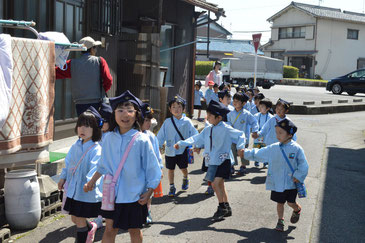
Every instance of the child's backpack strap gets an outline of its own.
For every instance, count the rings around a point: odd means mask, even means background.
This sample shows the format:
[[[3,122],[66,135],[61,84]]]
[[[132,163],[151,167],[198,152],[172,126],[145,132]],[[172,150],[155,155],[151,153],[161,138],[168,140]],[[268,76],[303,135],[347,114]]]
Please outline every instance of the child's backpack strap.
[[[112,182],[115,183],[119,177],[119,175],[125,163],[127,157],[136,139],[140,134],[140,132],[137,132],[133,137],[128,146],[122,157],[121,161],[115,174],[113,177]]]

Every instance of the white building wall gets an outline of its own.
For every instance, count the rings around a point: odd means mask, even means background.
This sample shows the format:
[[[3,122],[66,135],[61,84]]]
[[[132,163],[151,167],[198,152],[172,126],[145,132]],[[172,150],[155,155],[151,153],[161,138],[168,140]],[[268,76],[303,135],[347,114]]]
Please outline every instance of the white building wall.
[[[315,73],[320,75],[325,79],[329,79],[343,75],[357,69],[357,62],[358,58],[365,58],[365,24],[359,24],[355,23],[338,21],[334,20],[318,19],[317,48],[318,52],[316,58],[317,63]],[[359,36],[358,40],[347,39],[347,29],[354,29],[359,30]]]
[[[265,55],[271,56],[271,51],[310,51],[315,50],[315,42],[314,38],[310,38],[314,35],[316,20],[315,18],[299,10],[295,9],[291,9],[282,15],[275,19],[272,25],[272,35],[271,40],[273,41],[273,45],[270,46],[265,49]],[[312,31],[311,35],[306,33],[306,38],[290,39],[278,39],[279,31],[279,27],[294,27],[296,26],[307,26],[306,31]]]

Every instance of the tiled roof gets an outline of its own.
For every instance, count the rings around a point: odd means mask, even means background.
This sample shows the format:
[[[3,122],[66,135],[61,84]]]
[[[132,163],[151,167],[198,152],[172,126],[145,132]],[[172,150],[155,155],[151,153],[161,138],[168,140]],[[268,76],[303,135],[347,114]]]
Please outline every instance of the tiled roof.
[[[365,23],[365,14],[352,12],[348,11],[341,11],[341,9],[332,8],[314,5],[305,4],[296,2],[292,2],[291,4],[268,19],[268,21],[272,21],[291,8],[296,8],[301,10],[315,17],[322,18],[334,19],[338,20],[354,22],[358,22]]]
[[[250,43],[252,42],[248,40],[238,40],[226,39],[210,38],[210,41],[209,50],[214,51],[229,52],[233,52],[233,51],[237,52],[246,53],[255,53],[254,45]],[[199,43],[199,41],[196,45],[196,49],[206,51],[207,49],[207,43]],[[205,41],[208,39],[199,37],[199,40]],[[258,49],[258,54],[259,54],[263,55],[264,53],[259,50]]]
[[[222,26],[216,22],[215,23],[214,21],[210,23],[211,27],[213,25],[217,27],[219,29],[225,34],[228,35],[232,35],[232,33],[230,32]],[[207,23],[208,19],[208,15],[206,14],[204,14],[204,15],[198,18],[197,21],[197,25]],[[204,26],[208,26],[206,25],[208,24],[204,25]],[[209,19],[211,20],[210,17]]]

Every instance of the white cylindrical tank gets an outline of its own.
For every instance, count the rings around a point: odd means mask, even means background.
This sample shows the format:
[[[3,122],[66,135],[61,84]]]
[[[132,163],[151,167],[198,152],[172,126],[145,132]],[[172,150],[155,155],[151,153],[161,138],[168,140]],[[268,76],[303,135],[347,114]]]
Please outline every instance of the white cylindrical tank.
[[[41,216],[40,190],[36,172],[34,170],[22,169],[20,170],[15,170],[8,172],[5,176],[4,194],[5,200],[5,213],[7,221],[12,229],[31,229],[36,227],[40,220]]]

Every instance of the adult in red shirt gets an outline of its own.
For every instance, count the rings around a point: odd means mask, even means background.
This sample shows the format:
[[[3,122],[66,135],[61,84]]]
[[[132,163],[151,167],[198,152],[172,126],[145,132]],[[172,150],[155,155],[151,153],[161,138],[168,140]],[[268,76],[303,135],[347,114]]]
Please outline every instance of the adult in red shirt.
[[[82,53],[81,57],[66,61],[66,70],[62,70],[56,66],[56,79],[71,79],[71,89],[72,97],[76,105],[77,114],[78,116],[86,110],[90,106],[92,106],[98,110],[100,106],[102,98],[104,97],[106,92],[110,89],[113,81],[108,65],[104,58],[100,57],[96,57],[97,47],[102,44],[100,41],[96,41],[88,36],[81,39],[79,43],[84,45],[88,49]]]

